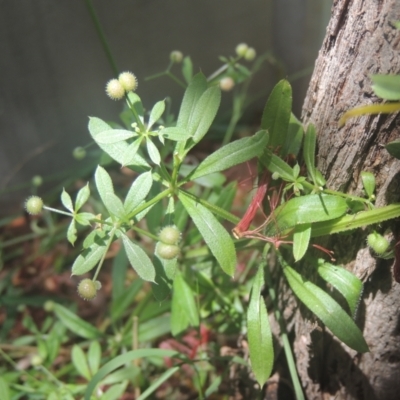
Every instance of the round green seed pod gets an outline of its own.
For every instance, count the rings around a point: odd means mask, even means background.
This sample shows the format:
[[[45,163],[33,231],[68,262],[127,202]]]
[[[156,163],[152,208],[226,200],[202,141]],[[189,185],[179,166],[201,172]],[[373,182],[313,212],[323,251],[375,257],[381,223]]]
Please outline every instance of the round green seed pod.
[[[156,253],[161,259],[170,260],[171,260],[175,258],[179,255],[180,250],[178,246],[173,244],[167,244],[160,242],[158,242],[156,246]]]
[[[81,160],[85,158],[86,156],[86,151],[83,147],[77,146],[73,151],[73,157],[77,160]]]
[[[96,282],[92,281],[92,280],[87,278],[79,282],[77,290],[80,297],[84,299],[85,300],[92,300],[96,297],[97,293],[97,287]]]
[[[248,48],[246,51],[245,55],[244,56],[245,60],[250,61],[252,61],[256,56],[256,52],[254,48]]]
[[[224,91],[228,91],[232,90],[235,85],[235,81],[230,77],[225,77],[221,79],[219,85],[221,90]]]
[[[40,213],[42,211],[43,207],[43,201],[40,197],[36,196],[31,196],[26,200],[25,204],[25,208],[28,213],[32,215],[36,215]]]
[[[37,354],[35,355],[31,358],[31,365],[34,366],[38,366],[42,364],[44,360],[43,359],[40,355]]]
[[[381,255],[387,251],[390,245],[388,240],[384,237],[376,232],[373,232],[367,236],[367,243],[370,248],[378,255]]]
[[[107,83],[106,88],[106,92],[109,97],[113,100],[119,100],[123,98],[125,94],[125,90],[121,83],[120,83],[118,79],[112,79]]]
[[[163,244],[175,245],[179,242],[181,237],[181,233],[178,228],[174,225],[169,225],[171,226],[166,226],[162,228],[159,234],[159,238],[160,242],[165,243]]]
[[[179,50],[175,50],[170,53],[170,60],[174,63],[178,63],[182,62],[183,58],[183,56],[182,52],[178,51]]]
[[[235,51],[238,56],[245,56],[246,52],[248,49],[248,45],[244,43],[241,43],[237,45]]]

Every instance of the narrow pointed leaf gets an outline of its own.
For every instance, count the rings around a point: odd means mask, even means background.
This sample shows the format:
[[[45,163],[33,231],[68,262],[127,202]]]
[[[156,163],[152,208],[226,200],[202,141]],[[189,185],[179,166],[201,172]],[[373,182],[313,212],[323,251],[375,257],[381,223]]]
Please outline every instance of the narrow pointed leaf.
[[[150,130],[153,125],[160,119],[165,109],[165,101],[160,101],[156,103],[152,109],[150,115],[147,129]]]
[[[301,224],[296,226],[293,236],[293,255],[296,262],[303,258],[308,248],[310,240],[311,234],[311,223]]]
[[[61,199],[62,203],[67,210],[73,213],[74,211],[72,200],[70,196],[65,190],[65,188],[63,188],[63,191],[61,195]]]
[[[225,170],[230,167],[242,163],[260,155],[263,151],[268,141],[268,133],[265,131],[259,131],[253,136],[237,140],[219,149],[206,158],[189,176],[191,180],[195,179],[208,174]]]
[[[277,173],[284,180],[290,182],[294,182],[296,178],[293,169],[283,160],[279,157],[273,153],[267,148],[263,153],[259,160],[263,166],[273,173]]]
[[[120,141],[120,142],[104,144],[102,143],[98,143],[99,147],[105,152],[112,158],[118,162],[123,165],[130,165],[140,167],[149,167],[148,163],[138,154],[136,154],[129,160],[129,164],[124,164],[126,156],[126,152],[129,145],[126,141]],[[100,119],[95,117],[91,117],[89,121],[89,131],[93,139],[96,141],[97,135],[104,131],[110,130],[112,129],[110,125]],[[129,97],[131,93],[129,93],[128,96]]]
[[[96,135],[96,139],[95,139],[98,144],[111,144],[127,140],[138,135],[137,133],[132,131],[120,129],[109,129],[111,130],[106,130],[101,132]]]
[[[338,290],[345,298],[349,306],[351,312],[353,316],[354,316],[360,301],[361,296],[363,288],[362,281],[349,271],[341,267],[332,265],[332,264],[325,262],[320,263],[317,270],[320,276]]]
[[[75,205],[75,212],[78,212],[80,208],[84,205],[89,198],[90,194],[89,184],[88,183],[82,188],[81,188],[77,194]]]
[[[76,259],[72,267],[72,275],[80,275],[84,274],[94,268],[107,250],[106,244],[100,245],[94,242],[89,248],[84,250]]]
[[[205,77],[202,73],[199,73],[193,77],[193,78],[190,82],[188,87],[185,92],[184,97],[180,109],[177,122],[177,127],[186,129],[190,118],[196,105],[202,94],[206,91],[207,87],[207,81]],[[190,134],[188,131],[186,139],[189,139]]]
[[[182,74],[184,77],[186,82],[189,84],[191,83],[193,75],[193,65],[190,56],[185,56],[187,57],[184,57],[182,65]]]
[[[261,127],[269,132],[270,136],[270,141],[269,145],[274,151],[278,151],[282,155],[282,150],[286,142],[286,139],[291,112],[292,104],[292,90],[289,82],[285,80],[281,80],[274,88],[268,99],[263,112]]]
[[[307,130],[304,138],[303,153],[304,160],[306,164],[307,170],[312,180],[315,185],[317,183],[316,179],[315,164],[315,159],[316,137],[316,133],[314,125],[311,123],[307,126]]]
[[[75,219],[71,220],[71,221],[67,230],[67,238],[68,240],[71,244],[73,246],[77,238],[77,231],[75,223]]]
[[[377,74],[371,76],[373,83],[372,88],[376,95],[383,99],[388,100],[400,100],[400,75],[395,75]]]
[[[400,140],[395,140],[387,144],[386,145],[385,147],[389,154],[398,159],[400,159]]]
[[[126,166],[129,165],[134,164],[137,154],[138,151],[142,142],[142,138],[140,136],[139,138],[135,140],[126,147],[121,157],[121,162],[122,166]]]
[[[190,216],[197,227],[207,245],[225,273],[233,277],[236,265],[236,254],[234,245],[232,239],[226,230],[211,212],[199,203],[197,203],[190,197],[182,192],[180,192],[178,196]]]
[[[63,325],[77,335],[84,338],[89,339],[95,339],[101,337],[102,333],[94,326],[90,324],[82,319],[75,313],[66,308],[60,304],[54,303],[53,310],[58,319],[63,323]]]
[[[132,267],[143,280],[154,282],[155,276],[155,269],[150,259],[143,249],[133,242],[124,234],[122,234],[123,243],[127,256]]]
[[[268,316],[263,297],[261,295],[261,291],[264,281],[263,268],[260,267],[254,280],[251,297],[247,314],[247,319],[248,337],[251,366],[258,383],[262,387],[269,377],[272,370],[274,360],[274,356],[272,336]]]
[[[87,355],[88,362],[90,370],[92,377],[98,370],[100,365],[101,359],[101,347],[98,340],[92,340],[90,344]]]
[[[138,176],[132,184],[126,196],[124,204],[125,210],[127,214],[131,213],[147,196],[153,184],[153,180],[151,171],[148,171]]]
[[[154,164],[159,165],[160,165],[161,158],[160,155],[159,151],[152,141],[149,138],[146,142],[147,150],[150,158]]]
[[[189,285],[186,282],[181,274],[177,274],[173,283],[173,293],[171,309],[171,333],[175,336],[186,329],[190,325],[196,328],[199,324],[199,316],[193,292]]]
[[[309,281],[305,281],[302,276],[289,266],[281,262],[284,266],[283,270],[286,278],[291,288],[297,297],[331,330],[333,334],[351,348],[361,353],[368,351],[368,346],[360,330],[349,315],[344,311],[336,301],[325,292],[317,286]]]
[[[161,133],[164,137],[170,140],[177,141],[187,140],[188,136],[187,129],[179,127],[167,127],[162,130]]]
[[[72,362],[75,368],[81,376],[85,378],[86,380],[90,380],[91,379],[91,375],[86,357],[86,356],[81,347],[75,344],[72,348],[71,357]]]
[[[95,181],[98,192],[104,204],[106,204],[107,198],[108,193],[114,193],[113,183],[112,182],[111,178],[105,169],[99,165],[96,170],[95,175]]]
[[[206,90],[202,95],[196,105],[188,124],[188,128],[190,135],[195,143],[198,143],[204,136],[208,131],[217,113],[219,107],[221,96],[221,92],[219,87],[215,86]]]
[[[83,213],[79,213],[74,216],[75,221],[81,225],[86,226],[87,226],[91,225],[91,221],[95,219],[97,217],[93,214],[91,213],[81,212]]]

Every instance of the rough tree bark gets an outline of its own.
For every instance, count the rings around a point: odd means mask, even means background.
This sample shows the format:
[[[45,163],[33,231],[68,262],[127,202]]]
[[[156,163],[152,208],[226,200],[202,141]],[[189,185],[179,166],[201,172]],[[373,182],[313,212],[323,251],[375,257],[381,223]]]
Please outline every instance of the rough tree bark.
[[[361,194],[360,171],[371,171],[377,176],[377,206],[400,201],[400,163],[389,155],[382,145],[400,137],[400,119],[398,115],[365,116],[352,119],[342,128],[338,128],[338,120],[345,111],[359,105],[383,102],[372,93],[370,75],[376,73],[400,73],[400,31],[394,28],[393,22],[400,20],[400,0],[335,0],[332,10],[332,15],[323,44],[318,57],[303,108],[303,121],[306,125],[311,122],[315,124],[318,134],[318,166],[327,179],[329,188]],[[308,399],[400,399],[400,285],[393,280],[392,273],[393,260],[387,261],[373,258],[367,248],[354,253],[353,249],[362,244],[367,233],[359,231],[350,236],[333,235],[329,247],[335,250],[337,259],[364,280],[364,291],[357,318],[357,322],[363,332],[370,349],[370,353],[358,354],[341,344],[325,330],[316,329],[300,316],[300,310],[296,316],[296,337],[294,345],[298,369]],[[397,225],[392,220],[391,226],[395,231]]]

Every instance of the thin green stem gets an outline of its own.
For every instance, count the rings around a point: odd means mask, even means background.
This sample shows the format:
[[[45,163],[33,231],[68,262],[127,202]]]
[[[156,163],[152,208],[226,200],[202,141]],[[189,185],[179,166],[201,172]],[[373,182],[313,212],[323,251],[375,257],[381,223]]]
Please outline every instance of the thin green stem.
[[[156,196],[140,206],[139,206],[133,211],[124,219],[128,220],[131,219],[135,216],[149,207],[150,207],[158,202],[164,198],[172,194],[170,189],[168,188],[163,191]]]
[[[179,85],[183,88],[186,89],[187,87],[187,85],[173,74],[172,73],[168,71],[166,75],[169,77]]]
[[[126,94],[125,97],[129,108],[133,114],[138,125],[142,133],[146,131],[146,129],[143,122],[134,106],[130,100],[128,94]]]
[[[96,13],[91,0],[85,0],[88,10],[94,24],[101,43],[104,51],[112,69],[116,77],[118,76],[119,70],[113,57],[109,46],[105,36],[99,20]]]
[[[269,294],[274,307],[275,315],[280,327],[282,341],[286,358],[288,365],[293,384],[296,397],[297,400],[303,400],[305,399],[298,375],[293,354],[290,344],[286,328],[285,322],[281,313],[279,307],[272,277],[268,266],[264,269],[265,275],[265,279]]]
[[[105,250],[96,269],[94,276],[92,280],[95,282],[101,269],[103,263],[105,259],[107,253],[110,247],[114,237],[115,233],[117,229],[115,226],[110,232],[110,235],[108,240],[106,246]]]
[[[185,190],[181,189],[180,190],[180,191],[193,200],[198,203],[199,203],[205,207],[209,210],[214,214],[234,224],[237,224],[240,220],[240,218],[239,218],[225,210],[205,200],[200,198],[193,194]]]
[[[74,217],[74,214],[72,213],[63,211],[46,206],[43,206],[43,209],[45,209],[49,211],[64,215],[68,216],[72,218]]]

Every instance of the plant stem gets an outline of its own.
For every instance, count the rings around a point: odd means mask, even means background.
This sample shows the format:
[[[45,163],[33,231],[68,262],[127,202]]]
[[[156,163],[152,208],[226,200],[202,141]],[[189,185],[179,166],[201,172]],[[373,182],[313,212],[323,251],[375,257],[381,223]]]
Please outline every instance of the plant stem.
[[[119,70],[113,57],[109,46],[105,36],[99,20],[96,13],[91,0],[85,0],[88,10],[94,24],[101,43],[114,74],[117,78],[119,71]]]
[[[265,278],[266,284],[268,288],[269,295],[273,304],[276,318],[279,324],[281,332],[281,337],[284,349],[285,354],[293,384],[296,397],[297,400],[303,400],[305,399],[298,375],[293,354],[286,329],[286,326],[280,311],[274,286],[268,265],[264,270],[265,274]]]
[[[108,241],[106,245],[106,248],[104,252],[96,269],[96,271],[92,280],[95,281],[97,281],[96,280],[101,268],[104,261],[107,253],[110,247],[114,237],[115,231],[118,229],[115,227],[110,231],[110,235]]]

